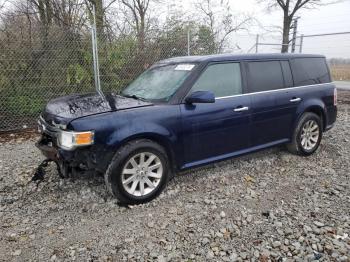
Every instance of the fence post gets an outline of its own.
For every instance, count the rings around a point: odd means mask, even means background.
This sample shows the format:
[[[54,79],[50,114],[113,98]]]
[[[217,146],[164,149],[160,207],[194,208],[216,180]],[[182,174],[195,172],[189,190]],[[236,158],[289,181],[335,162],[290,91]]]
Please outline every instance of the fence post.
[[[304,36],[303,33],[300,37],[300,44],[299,49],[299,53],[302,53],[303,41]]]
[[[190,56],[190,29],[188,26],[187,35],[187,55]]]
[[[259,37],[259,34],[257,34],[256,37],[256,46],[255,44],[256,49],[256,53],[258,53]]]
[[[94,72],[95,88],[97,93],[105,100],[105,97],[101,89],[100,81],[99,66],[98,53],[97,42],[96,25],[95,10],[95,6],[93,3],[92,7],[92,11],[93,21],[91,25],[91,34],[92,44],[93,60]]]

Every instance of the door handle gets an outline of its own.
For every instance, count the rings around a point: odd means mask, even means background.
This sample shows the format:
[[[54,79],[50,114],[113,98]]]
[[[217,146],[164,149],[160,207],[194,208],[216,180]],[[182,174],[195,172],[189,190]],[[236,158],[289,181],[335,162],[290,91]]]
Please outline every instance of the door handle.
[[[233,110],[236,112],[240,112],[249,110],[249,107],[238,107]]]
[[[296,102],[300,102],[301,100],[301,98],[293,98],[289,101],[293,103]]]

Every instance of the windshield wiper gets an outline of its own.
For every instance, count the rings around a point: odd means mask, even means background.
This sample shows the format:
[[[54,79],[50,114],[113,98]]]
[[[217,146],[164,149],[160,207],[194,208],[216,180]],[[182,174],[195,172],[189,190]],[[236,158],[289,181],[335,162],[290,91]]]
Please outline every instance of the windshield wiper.
[[[137,96],[138,95],[132,95],[120,94],[124,97],[131,98],[142,101],[147,101],[145,98]]]

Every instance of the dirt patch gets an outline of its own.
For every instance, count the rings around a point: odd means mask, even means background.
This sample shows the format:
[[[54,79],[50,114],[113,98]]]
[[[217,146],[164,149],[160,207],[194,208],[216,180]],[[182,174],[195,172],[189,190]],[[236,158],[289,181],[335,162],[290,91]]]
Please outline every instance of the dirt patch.
[[[38,130],[32,129],[27,129],[24,131],[10,132],[6,132],[0,133],[0,143],[11,142],[22,142],[22,141],[38,139],[40,136],[37,131]]]

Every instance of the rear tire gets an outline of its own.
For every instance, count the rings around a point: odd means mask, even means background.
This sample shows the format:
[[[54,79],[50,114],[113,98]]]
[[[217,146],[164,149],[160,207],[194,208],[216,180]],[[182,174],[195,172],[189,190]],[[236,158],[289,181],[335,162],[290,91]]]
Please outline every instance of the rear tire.
[[[287,144],[288,151],[294,154],[305,156],[308,156],[314,153],[318,148],[322,138],[322,133],[323,128],[322,126],[322,122],[319,116],[314,113],[306,112],[301,117],[294,131],[292,138],[291,143]]]
[[[118,199],[121,204],[140,204],[148,202],[157,197],[165,188],[170,176],[170,166],[167,154],[163,148],[159,144],[147,139],[139,139],[128,143],[117,151],[110,164],[105,174],[105,181],[108,191]]]

